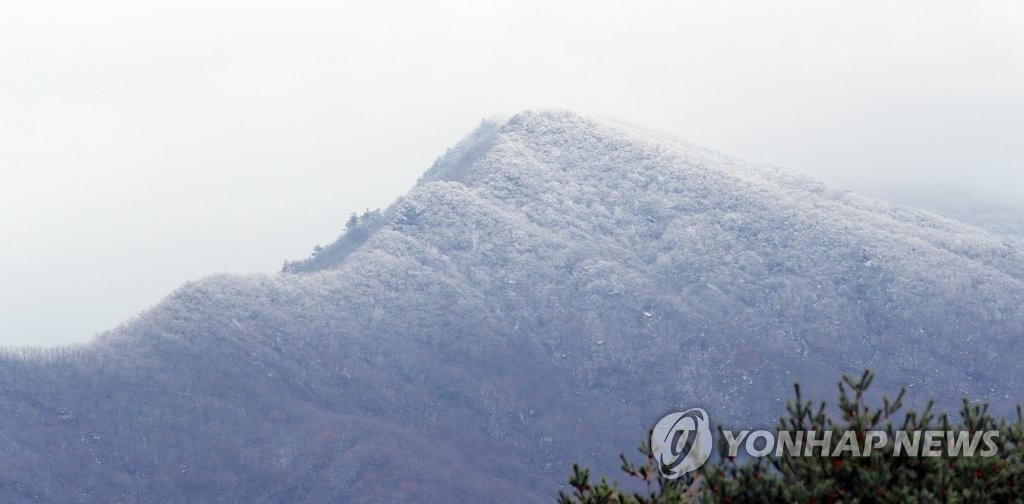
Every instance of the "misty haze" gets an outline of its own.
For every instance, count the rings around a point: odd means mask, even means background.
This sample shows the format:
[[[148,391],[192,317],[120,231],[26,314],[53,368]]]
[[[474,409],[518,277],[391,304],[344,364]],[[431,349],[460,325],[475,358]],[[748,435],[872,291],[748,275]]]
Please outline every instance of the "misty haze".
[[[904,404],[955,412],[965,398],[999,417],[1014,418],[1024,374],[1024,155],[1024,8],[1017,4],[825,3],[793,1],[775,6],[703,2],[567,3],[265,3],[239,9],[227,3],[140,6],[133,3],[10,5],[0,15],[0,234],[0,502],[553,502],[573,489],[573,463],[592,469],[595,477],[620,474],[620,463],[667,413],[702,407],[717,425],[775,429],[797,382],[808,399],[832,398],[840,375],[873,371],[871,402],[905,388]],[[686,482],[694,496],[714,483]],[[1020,450],[1011,433],[1002,454]]]

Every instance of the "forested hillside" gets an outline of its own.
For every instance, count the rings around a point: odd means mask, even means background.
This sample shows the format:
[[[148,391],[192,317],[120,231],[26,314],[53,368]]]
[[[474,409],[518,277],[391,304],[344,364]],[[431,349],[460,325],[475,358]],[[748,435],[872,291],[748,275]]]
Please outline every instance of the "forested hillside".
[[[875,368],[885,390],[908,384],[910,400],[933,396],[949,410],[965,393],[1009,411],[1021,398],[1024,321],[1024,243],[917,210],[889,205],[832,188],[789,169],[750,163],[653,132],[561,111],[540,111],[485,122],[441,157],[410,192],[385,209],[353,218],[340,238],[307,259],[287,263],[279,275],[216,276],[183,286],[158,305],[84,346],[51,351],[9,351],[0,358],[0,501],[7,502],[383,502],[496,501],[548,501],[562,485],[574,457],[604,475],[615,471],[614,461],[666,411],[701,406],[717,420],[771,426],[794,380],[819,397],[831,393],[838,372]]]

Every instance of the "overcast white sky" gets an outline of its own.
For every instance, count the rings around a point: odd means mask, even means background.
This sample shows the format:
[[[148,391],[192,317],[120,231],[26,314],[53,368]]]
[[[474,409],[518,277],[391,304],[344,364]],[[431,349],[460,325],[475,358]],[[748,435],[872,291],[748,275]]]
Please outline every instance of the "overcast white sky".
[[[20,1],[0,0],[0,345],[49,344],[82,341],[153,304],[183,282],[216,272],[275,272],[283,260],[305,257],[313,245],[334,240],[350,212],[384,206],[408,189],[437,156],[486,117],[551,106],[607,115],[669,132],[739,155],[793,165],[837,184],[869,193],[929,184],[961,188],[989,199],[1013,202],[1024,195],[1024,1],[594,1],[407,2],[369,1]]]

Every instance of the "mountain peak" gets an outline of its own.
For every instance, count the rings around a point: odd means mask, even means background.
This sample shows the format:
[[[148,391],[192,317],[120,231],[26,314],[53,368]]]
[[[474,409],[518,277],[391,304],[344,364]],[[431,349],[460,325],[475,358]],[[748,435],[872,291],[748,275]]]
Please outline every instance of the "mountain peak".
[[[336,242],[278,275],[218,276],[188,285],[92,345],[40,358],[0,354],[0,412],[0,471],[11,483],[0,486],[0,501],[154,501],[441,501],[453,495],[484,501],[510,494],[525,502],[543,502],[570,468],[568,454],[585,454],[582,463],[603,472],[663,413],[681,406],[706,408],[722,424],[769,425],[794,381],[802,382],[809,397],[832,393],[837,373],[874,368],[884,389],[911,384],[905,402],[935,397],[939,408],[954,407],[962,395],[1004,404],[1018,388],[1024,351],[1024,253],[1013,244],[969,226],[839,191],[790,170],[746,162],[655,133],[563,111],[545,110],[485,122],[437,162],[411,191],[386,209],[357,217]]]
[[[610,119],[592,117],[564,109],[541,109],[524,111],[510,117],[485,119],[475,130],[440,157],[421,179],[420,183],[442,180],[455,181],[473,185],[495,172],[497,167],[512,168],[517,166],[507,162],[510,157],[515,158],[525,154],[537,161],[550,162],[552,157],[557,158],[559,163],[581,162],[580,155],[590,151],[599,151],[641,145],[653,146],[652,138],[657,137],[667,146],[699,150],[693,146],[662,133],[651,132]]]
[[[581,182],[593,183],[595,174],[601,179],[631,174],[630,182],[638,182],[644,172],[662,172],[651,177],[702,176],[714,171],[716,176],[726,175],[754,180],[772,179],[772,183],[804,188],[825,189],[822,184],[792,169],[754,164],[689,142],[663,132],[627,124],[611,118],[590,116],[563,109],[526,110],[510,117],[485,119],[476,129],[442,155],[420,179],[418,185],[439,181],[458,182],[468,186],[477,186],[503,178],[545,174],[556,179],[577,178]]]
[[[899,208],[832,188],[798,171],[788,168],[751,162],[704,148],[663,133],[560,109],[524,111],[507,118],[487,119],[437,160],[409,193],[379,214],[369,215],[315,258],[290,264],[288,270],[299,272],[334,267],[365,242],[381,232],[384,240],[392,233],[412,234],[428,225],[454,225],[470,208],[518,221],[521,226],[544,229],[551,234],[605,248],[608,240],[624,241],[624,233],[642,249],[653,245],[636,237],[659,236],[666,230],[700,219],[717,218],[716,227],[728,222],[743,222],[744,232],[775,235],[785,226],[812,218],[831,223],[832,229],[815,228],[818,233],[842,233],[872,241],[867,235],[881,229],[897,230],[946,251],[965,235],[989,243],[999,242],[979,230],[918,211]],[[1010,271],[1019,278],[1021,269],[995,256],[982,262]],[[462,220],[459,224],[463,229],[479,223]]]

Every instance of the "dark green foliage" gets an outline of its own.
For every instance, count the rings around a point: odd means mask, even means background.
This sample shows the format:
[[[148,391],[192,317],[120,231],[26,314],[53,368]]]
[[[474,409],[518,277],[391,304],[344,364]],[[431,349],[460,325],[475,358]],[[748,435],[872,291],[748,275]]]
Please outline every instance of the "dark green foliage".
[[[645,458],[642,464],[637,465],[627,459],[624,454],[620,456],[622,470],[631,477],[642,482],[644,490],[626,491],[604,478],[597,484],[590,483],[589,470],[573,464],[573,474],[569,480],[569,484],[574,490],[571,495],[562,490],[559,495],[559,504],[589,503],[628,504],[664,504],[692,501],[698,494],[698,490],[694,484],[695,478],[691,473],[674,480],[668,480],[662,476],[657,466],[648,442],[644,440],[639,449]]]
[[[780,419],[778,432],[833,431],[830,452],[835,448],[845,432],[854,432],[861,441],[868,431],[886,431],[889,442],[864,457],[845,450],[840,457],[774,455],[743,461],[729,457],[727,446],[719,428],[720,456],[698,470],[677,480],[667,480],[660,473],[647,441],[641,444],[640,451],[645,457],[641,465],[635,466],[622,456],[624,472],[647,487],[646,492],[629,492],[603,478],[599,483],[591,484],[588,470],[575,465],[569,484],[575,491],[570,495],[561,491],[559,503],[671,503],[694,502],[754,503],[765,502],[1018,502],[1024,499],[1024,472],[1022,438],[1024,431],[1020,409],[1014,422],[999,420],[989,413],[985,404],[976,404],[964,399],[959,422],[954,423],[948,414],[935,415],[930,402],[922,411],[909,411],[898,419],[897,414],[902,405],[903,390],[893,399],[883,398],[881,407],[873,408],[866,404],[865,393],[875,376],[869,370],[858,378],[846,375],[839,384],[838,419],[831,418],[825,403],[814,404],[803,399],[798,384],[795,399],[787,404],[787,415]],[[998,431],[995,456],[954,456],[944,444],[940,457],[894,455],[896,431],[964,431],[972,433]]]

